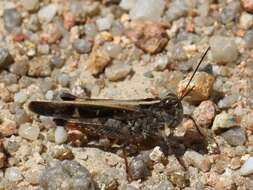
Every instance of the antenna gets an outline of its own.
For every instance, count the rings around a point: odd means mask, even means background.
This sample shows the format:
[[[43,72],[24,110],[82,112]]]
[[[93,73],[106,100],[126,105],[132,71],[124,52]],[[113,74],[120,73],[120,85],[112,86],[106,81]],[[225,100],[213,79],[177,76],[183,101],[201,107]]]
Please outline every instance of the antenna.
[[[183,91],[182,95],[179,99],[179,101],[182,101],[185,96],[186,96],[193,90],[194,86],[187,91],[187,89],[189,86],[192,80],[199,68],[202,62],[210,49],[210,46],[209,46],[204,53],[201,58],[199,62],[192,75],[191,76],[191,77],[184,90]]]

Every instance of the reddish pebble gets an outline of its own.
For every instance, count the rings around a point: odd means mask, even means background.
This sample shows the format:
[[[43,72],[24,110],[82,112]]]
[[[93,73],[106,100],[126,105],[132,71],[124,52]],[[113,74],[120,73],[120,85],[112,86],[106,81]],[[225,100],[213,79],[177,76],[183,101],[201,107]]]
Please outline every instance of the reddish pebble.
[[[0,132],[1,136],[5,137],[10,136],[16,133],[17,129],[17,127],[16,122],[15,122],[11,120],[4,120],[0,125]]]

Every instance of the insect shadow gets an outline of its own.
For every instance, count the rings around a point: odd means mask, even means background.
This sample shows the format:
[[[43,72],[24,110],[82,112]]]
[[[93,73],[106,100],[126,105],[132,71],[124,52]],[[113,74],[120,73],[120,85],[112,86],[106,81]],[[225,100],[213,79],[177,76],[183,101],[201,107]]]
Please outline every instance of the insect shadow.
[[[143,99],[133,100],[96,99],[87,99],[79,97],[66,93],[61,94],[61,100],[49,101],[45,100],[31,101],[28,106],[31,111],[41,115],[53,117],[57,124],[65,126],[69,124],[77,125],[92,137],[100,137],[109,139],[120,145],[118,148],[123,150],[123,155],[125,162],[127,175],[129,180],[133,179],[128,166],[127,152],[131,152],[131,147],[135,146],[136,150],[131,153],[137,153],[143,150],[149,150],[153,147],[159,145],[166,155],[173,154],[179,157],[185,152],[177,147],[178,143],[184,143],[187,139],[184,137],[180,138],[173,135],[174,130],[182,121],[184,117],[182,101],[193,89],[194,87],[189,89],[189,85],[210,48],[210,46],[202,56],[190,79],[180,97],[173,93],[169,93],[163,97],[159,97]],[[203,150],[207,148],[209,137],[205,132],[196,125],[199,133],[199,141],[196,148]],[[169,129],[171,132],[169,136],[166,133]],[[116,149],[108,148],[107,150],[116,151]]]

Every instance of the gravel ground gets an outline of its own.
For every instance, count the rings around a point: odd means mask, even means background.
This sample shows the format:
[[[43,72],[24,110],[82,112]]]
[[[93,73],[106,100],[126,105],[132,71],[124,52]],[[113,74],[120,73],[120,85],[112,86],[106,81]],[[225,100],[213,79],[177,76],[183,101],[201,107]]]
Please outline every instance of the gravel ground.
[[[0,135],[0,189],[57,190],[90,190],[94,189],[113,190],[134,190],[138,189],[153,190],[183,189],[187,190],[204,189],[215,189],[240,190],[253,189],[253,53],[253,0],[112,0],[0,0]],[[95,98],[136,99],[159,96],[169,91],[179,96],[183,91],[200,57],[210,45],[211,48],[190,85],[195,87],[183,101],[184,113],[193,117],[194,121],[187,117],[175,130],[175,135],[180,141],[171,140],[172,151],[159,146],[128,156],[130,172],[135,180],[131,182],[127,181],[124,162],[121,152],[111,152],[109,139],[101,139],[91,142],[85,133],[77,126],[57,126],[51,118],[34,114],[29,111],[27,106],[30,101],[39,99],[55,100],[61,92],[66,91],[78,96]],[[91,143],[103,144],[104,149],[87,147]],[[204,139],[196,129],[196,124],[208,136]]]

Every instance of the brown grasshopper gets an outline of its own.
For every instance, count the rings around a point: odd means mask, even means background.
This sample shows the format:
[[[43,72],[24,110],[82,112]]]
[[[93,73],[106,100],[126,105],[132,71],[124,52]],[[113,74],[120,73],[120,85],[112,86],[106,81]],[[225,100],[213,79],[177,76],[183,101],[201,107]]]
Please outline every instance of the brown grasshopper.
[[[77,97],[70,94],[62,94],[62,101],[48,101],[44,100],[32,101],[28,104],[31,111],[41,115],[53,117],[59,120],[77,124],[81,127],[86,129],[90,132],[101,137],[105,137],[116,141],[125,145],[133,144],[139,146],[146,142],[155,144],[165,139],[166,137],[165,132],[167,126],[172,130],[180,124],[184,116],[183,111],[183,107],[181,102],[183,99],[192,89],[188,89],[188,87],[209,49],[209,47],[202,56],[187,85],[181,97],[179,97],[175,94],[171,93],[162,98],[153,98],[134,100],[93,99],[86,99]],[[128,164],[125,156],[126,170],[128,175]]]

